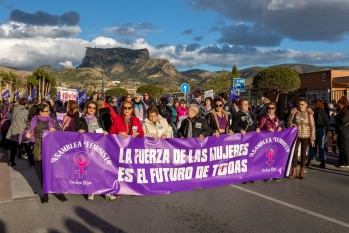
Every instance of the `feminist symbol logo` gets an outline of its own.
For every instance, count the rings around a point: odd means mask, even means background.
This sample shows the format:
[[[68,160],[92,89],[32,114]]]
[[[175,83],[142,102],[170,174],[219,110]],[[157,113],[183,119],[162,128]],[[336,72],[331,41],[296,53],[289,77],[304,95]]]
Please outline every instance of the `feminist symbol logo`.
[[[79,153],[74,156],[74,161],[77,166],[79,166],[79,170],[77,170],[76,169],[75,174],[79,174],[79,178],[81,178],[85,175],[87,175],[87,171],[83,171],[83,167],[87,166],[89,164],[90,160],[89,156],[86,154],[82,152]]]
[[[269,159],[265,162],[270,166],[273,162],[274,164],[274,160],[272,159],[275,155],[277,151],[276,147],[274,146],[270,146],[266,151],[266,155],[268,158]]]

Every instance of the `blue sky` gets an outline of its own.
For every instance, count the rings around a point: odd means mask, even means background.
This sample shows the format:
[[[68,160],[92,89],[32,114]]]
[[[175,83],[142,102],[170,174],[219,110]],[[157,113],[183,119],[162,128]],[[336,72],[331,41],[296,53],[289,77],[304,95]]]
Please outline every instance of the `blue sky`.
[[[285,63],[299,63],[328,66],[349,66],[348,42],[349,38],[349,1],[345,0],[228,0],[178,0],[174,1],[146,0],[113,0],[86,1],[74,0],[46,1],[0,0],[0,66],[7,66],[30,70],[48,64],[58,68],[80,65],[87,46],[102,48],[123,47],[133,49],[148,48],[151,58],[166,58],[179,70],[202,69],[213,71],[225,69],[230,70],[235,63],[240,69],[253,66],[267,66]]]

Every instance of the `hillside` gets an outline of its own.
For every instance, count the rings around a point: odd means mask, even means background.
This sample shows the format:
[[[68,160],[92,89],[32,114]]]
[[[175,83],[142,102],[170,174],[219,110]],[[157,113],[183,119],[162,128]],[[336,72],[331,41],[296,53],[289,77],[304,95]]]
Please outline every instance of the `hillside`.
[[[148,83],[161,85],[168,89],[176,89],[184,82],[195,83],[199,86],[211,79],[219,76],[224,71],[217,71],[213,72],[199,69],[195,69],[179,72],[168,60],[160,58],[151,58],[148,49],[143,49],[135,50],[123,48],[111,48],[107,49],[95,48],[87,48],[86,52],[81,64],[76,68],[58,70],[46,65],[39,67],[45,70],[56,78],[58,86],[70,88],[74,88],[78,87],[90,90],[97,89],[101,89],[103,77],[105,81],[105,87],[108,88],[115,86],[112,81],[118,81],[131,89],[137,86]],[[276,66],[286,66],[296,70],[300,73],[307,73],[333,69],[334,70],[349,70],[349,66],[318,66],[303,64],[281,64]],[[241,77],[246,79],[248,84],[252,82],[252,78],[261,70],[268,67],[250,67],[248,68],[239,70]],[[4,67],[0,67],[0,71],[16,73],[22,81],[23,88],[25,88],[26,82],[26,77],[31,74],[31,71],[26,71],[14,68]]]

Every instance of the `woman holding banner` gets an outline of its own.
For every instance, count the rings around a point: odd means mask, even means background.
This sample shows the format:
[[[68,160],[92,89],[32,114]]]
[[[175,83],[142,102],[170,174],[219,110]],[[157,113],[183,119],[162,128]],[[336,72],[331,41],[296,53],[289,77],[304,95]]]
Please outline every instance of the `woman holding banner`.
[[[155,139],[162,138],[160,139],[173,138],[173,131],[172,127],[168,124],[167,120],[162,117],[159,113],[157,108],[155,107],[151,107],[147,109],[147,117],[144,122],[143,127],[143,129],[145,136],[152,137]]]
[[[202,140],[206,137],[211,135],[212,134],[212,130],[207,124],[207,123],[206,119],[200,117],[199,111],[199,106],[196,104],[189,104],[188,111],[188,117],[182,121],[180,128],[178,129],[177,136],[179,138],[198,138]]]
[[[109,132],[105,131],[104,125],[98,114],[97,107],[97,103],[94,101],[88,101],[85,106],[83,113],[80,119],[78,132],[81,133],[89,132],[90,133],[102,133],[105,135],[109,134],[107,133]],[[106,194],[105,197],[108,200],[112,200],[117,199],[115,198],[117,197],[112,194]],[[87,198],[89,200],[94,200],[94,194],[89,194]]]
[[[27,130],[20,134],[19,139],[19,143],[21,143],[22,139],[24,140],[28,139],[29,141],[34,142],[34,159],[36,162],[36,171],[40,179],[41,184],[43,188],[42,164],[42,137],[43,131],[47,130],[51,133],[55,132],[56,130],[60,130],[60,127],[56,120],[50,117],[50,109],[48,105],[42,103],[37,105],[37,114],[32,118],[30,122],[27,126]],[[42,203],[47,203],[49,198],[47,193],[40,197]],[[57,194],[56,196],[59,200],[63,202],[67,201],[67,200],[64,194]]]
[[[227,112],[223,110],[224,106],[223,100],[219,98],[215,98],[213,101],[214,105],[213,104],[213,109],[208,112],[206,116],[206,119],[209,127],[213,130],[213,134],[217,136],[217,138],[220,134],[224,134],[228,133],[230,125],[229,124],[229,116]]]
[[[282,126],[281,125],[280,120],[276,114],[275,115],[276,109],[276,104],[275,102],[271,102],[266,104],[266,113],[262,116],[260,117],[258,123],[259,121],[258,127],[261,131],[265,131],[274,132],[275,130],[280,131],[282,130]]]
[[[116,119],[113,123],[109,132],[111,134],[118,134],[125,138],[129,135],[133,137],[144,136],[144,133],[140,119],[136,117],[133,115],[134,111],[134,107],[132,102],[130,101],[125,101],[121,104],[120,109],[120,117],[116,118]]]
[[[288,125],[292,127],[297,127],[298,131],[292,162],[292,173],[290,179],[297,178],[297,164],[298,150],[299,144],[301,147],[301,164],[299,176],[299,179],[304,179],[304,168],[306,164],[306,154],[309,141],[312,147],[316,146],[315,145],[315,132],[314,111],[307,107],[307,102],[305,98],[301,97],[299,100],[298,108],[293,108],[290,113],[291,113],[288,120]]]
[[[230,130],[231,130],[236,133],[240,133],[243,135],[245,135],[247,131],[248,132],[260,132],[260,129],[258,128],[257,119],[256,115],[252,112],[249,111],[249,103],[247,98],[241,98],[239,101],[240,111],[239,111],[234,115],[233,116],[232,124]]]

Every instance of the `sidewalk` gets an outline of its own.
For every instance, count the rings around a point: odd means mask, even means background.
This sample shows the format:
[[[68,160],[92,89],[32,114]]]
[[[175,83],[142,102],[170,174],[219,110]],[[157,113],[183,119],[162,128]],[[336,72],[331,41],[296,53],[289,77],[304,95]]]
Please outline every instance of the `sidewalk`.
[[[37,193],[41,193],[41,186],[38,178],[35,172],[34,167],[28,167],[27,160],[21,159],[16,158],[16,166],[12,167],[8,166],[7,162],[8,160],[8,152],[0,148],[0,201],[11,201],[17,199],[35,197],[37,196]]]

